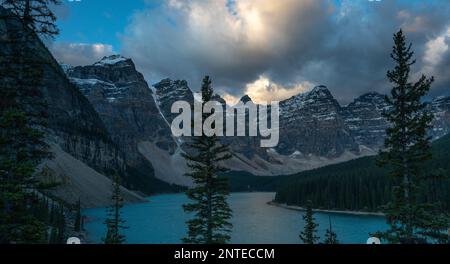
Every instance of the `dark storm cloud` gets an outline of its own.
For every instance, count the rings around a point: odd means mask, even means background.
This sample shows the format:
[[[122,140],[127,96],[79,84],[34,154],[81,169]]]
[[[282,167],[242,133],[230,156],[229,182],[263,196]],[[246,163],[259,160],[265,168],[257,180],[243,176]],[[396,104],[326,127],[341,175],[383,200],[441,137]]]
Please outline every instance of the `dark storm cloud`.
[[[215,79],[215,86],[232,95],[239,96],[258,85],[268,82],[258,82],[262,76],[280,87],[294,87],[303,82],[327,85],[341,102],[347,102],[356,96],[369,91],[387,92],[386,72],[392,65],[389,55],[392,45],[392,34],[400,28],[404,29],[416,52],[417,64],[413,70],[434,74],[437,80],[432,93],[440,94],[450,90],[449,70],[450,64],[448,46],[450,42],[448,34],[450,5],[447,1],[384,1],[380,2],[358,1],[342,1],[336,6],[335,1],[291,0],[280,1],[264,0],[237,0],[231,3],[227,0],[211,1],[192,0],[188,1],[170,0],[159,7],[138,12],[133,17],[122,38],[125,55],[132,57],[148,79],[156,81],[163,77],[186,79],[196,88],[203,74],[209,74]],[[440,52],[430,52],[430,47],[437,47]]]

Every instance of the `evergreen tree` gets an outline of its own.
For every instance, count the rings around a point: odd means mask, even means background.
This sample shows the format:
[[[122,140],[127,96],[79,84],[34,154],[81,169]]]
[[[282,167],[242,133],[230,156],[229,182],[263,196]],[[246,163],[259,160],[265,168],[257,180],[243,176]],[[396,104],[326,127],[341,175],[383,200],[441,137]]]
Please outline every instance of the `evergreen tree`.
[[[61,204],[59,207],[59,209],[57,221],[55,225],[57,229],[57,243],[65,243],[67,237],[66,236],[66,222],[64,212],[64,208]]]
[[[121,230],[128,227],[124,226],[125,222],[121,217],[121,209],[123,206],[123,199],[121,195],[120,184],[120,177],[117,173],[113,179],[112,204],[108,210],[108,217],[105,222],[107,228],[107,232],[103,240],[105,244],[123,244],[125,241],[125,235],[121,234]]]
[[[218,174],[227,170],[219,163],[232,157],[229,152],[228,146],[221,144],[217,136],[206,136],[203,130],[202,136],[193,137],[192,142],[188,145],[191,150],[191,154],[183,154],[184,158],[188,161],[188,166],[192,172],[185,174],[192,178],[195,185],[196,186],[186,192],[187,196],[192,202],[183,206],[185,211],[194,214],[194,218],[187,222],[188,228],[188,232],[187,236],[182,242],[194,244],[223,244],[229,242],[232,225],[229,220],[233,214],[227,202],[227,197],[229,193],[228,183],[226,177],[219,177]],[[210,101],[213,97],[213,90],[210,79],[207,75],[203,80],[202,89],[201,88],[203,104]],[[212,115],[210,114],[203,114],[203,120]]]
[[[393,85],[390,96],[386,96],[386,100],[393,108],[384,115],[391,125],[386,131],[387,135],[385,146],[386,151],[381,153],[380,165],[388,167],[394,184],[392,201],[387,204],[384,209],[390,229],[385,232],[379,232],[377,235],[391,243],[403,243],[407,244],[426,243],[430,238],[442,240],[449,223],[447,218],[442,215],[434,204],[421,202],[419,198],[422,194],[422,186],[431,179],[423,170],[424,162],[431,159],[430,144],[430,139],[427,135],[427,131],[433,118],[432,114],[426,111],[426,104],[422,100],[429,90],[435,78],[422,75],[418,81],[414,83],[410,82],[410,68],[415,62],[413,58],[414,53],[411,49],[412,45],[407,45],[405,36],[401,30],[394,35],[394,45],[391,57],[396,63],[395,68],[387,73],[387,77]]]
[[[81,203],[80,199],[79,199],[76,205],[75,210],[76,212],[74,224],[74,231],[79,232],[81,229],[82,216],[81,213]]]
[[[85,222],[85,217],[83,214],[81,217],[81,227],[80,225],[81,230],[85,230],[84,224]]]
[[[49,244],[57,244],[59,243],[58,238],[58,231],[56,227],[51,227],[50,230],[49,240]]]
[[[55,23],[55,17],[49,8],[49,4],[58,4],[57,0],[6,0],[1,3],[0,16],[0,43],[2,47],[0,54],[0,186],[0,243],[42,243],[47,241],[47,226],[33,214],[33,208],[39,204],[39,199],[33,195],[38,185],[34,175],[38,164],[52,156],[45,141],[45,128],[47,124],[47,106],[43,97],[42,90],[43,65],[47,63],[38,58],[35,43],[38,36],[45,37],[52,37],[58,33]]]
[[[326,231],[325,237],[324,244],[339,244],[339,242],[337,238],[337,234],[334,232],[332,228],[331,217],[329,217],[329,227]]]
[[[304,229],[299,236],[303,243],[308,244],[315,244],[319,239],[319,237],[315,234],[317,234],[317,230],[318,224],[314,223],[315,219],[313,215],[312,202],[308,201],[306,205],[306,211],[304,215],[303,214],[303,219],[305,223]]]
[[[24,27],[33,33],[45,37],[53,37],[59,34],[59,31],[56,25],[56,17],[50,8],[50,6],[54,5],[58,5],[62,2],[59,0],[3,0],[1,6],[6,9],[12,14],[14,18],[18,18],[22,22]],[[31,37],[27,34],[21,36],[25,38]]]

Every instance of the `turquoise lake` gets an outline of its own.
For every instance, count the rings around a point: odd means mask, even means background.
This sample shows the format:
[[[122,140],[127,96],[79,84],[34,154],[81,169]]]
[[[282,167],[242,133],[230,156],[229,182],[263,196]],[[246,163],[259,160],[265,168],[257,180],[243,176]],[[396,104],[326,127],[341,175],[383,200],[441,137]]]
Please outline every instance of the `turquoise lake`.
[[[295,244],[300,243],[298,235],[303,227],[302,216],[303,212],[285,209],[269,205],[266,203],[273,200],[275,193],[232,193],[228,199],[233,212],[233,230],[231,243],[282,244]],[[186,234],[186,227],[185,223],[189,216],[183,212],[182,204],[189,202],[184,194],[170,194],[149,197],[147,203],[125,205],[122,210],[123,217],[127,222],[128,229],[123,230],[129,244],[166,244],[181,243],[180,239]],[[331,219],[334,231],[336,232],[341,243],[364,244],[369,237],[369,233],[386,229],[385,219],[383,217],[327,213],[315,213],[315,218],[318,225],[319,236],[323,237]],[[90,240],[99,244],[105,233],[104,221],[106,214],[106,208],[85,209],[82,213],[88,217],[85,227],[89,234]]]

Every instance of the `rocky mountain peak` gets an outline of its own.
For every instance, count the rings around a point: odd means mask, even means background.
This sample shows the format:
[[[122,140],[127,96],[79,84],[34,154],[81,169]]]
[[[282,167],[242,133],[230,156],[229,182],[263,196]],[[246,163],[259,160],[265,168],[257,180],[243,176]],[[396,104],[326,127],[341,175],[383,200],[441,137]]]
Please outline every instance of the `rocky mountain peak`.
[[[352,103],[351,103],[346,107],[360,107],[363,105],[369,105],[375,107],[375,109],[379,112],[381,112],[388,109],[388,105],[386,101],[385,100],[385,95],[375,92],[370,92],[365,94],[364,94],[355,99]]]
[[[244,104],[250,101],[252,101],[252,100],[248,95],[244,95],[240,100],[240,102],[243,102]]]
[[[388,104],[385,99],[385,95],[375,92],[369,92],[358,97],[352,102],[346,106],[345,105],[344,109],[361,108],[371,108],[371,110],[374,110],[381,114],[381,113],[389,108]]]
[[[329,98],[333,98],[332,94],[331,93],[326,86],[322,85],[320,85],[315,87],[305,96],[309,99],[313,99],[311,98],[317,99],[321,99],[325,98],[325,99]]]
[[[382,113],[390,108],[389,107],[385,100],[385,96],[376,92],[370,92],[360,96],[346,106],[342,108],[342,114],[349,129],[356,142],[361,145],[375,149],[377,149],[383,145],[385,135],[385,131],[388,126],[387,121],[383,118]]]
[[[67,70],[66,73],[72,82],[78,86],[85,96],[95,101],[105,99],[111,103],[118,102],[127,98],[137,98],[139,93],[147,95],[152,93],[147,84],[142,74],[136,70],[135,66],[132,60],[119,55],[112,55],[110,56],[106,56],[101,60],[91,65],[73,67]]]
[[[174,102],[179,101],[185,101],[190,103],[194,103],[194,95],[188,85],[187,81],[183,80],[172,80],[167,78],[153,85],[155,93],[155,100],[162,114],[170,123],[176,115],[171,113],[171,107]]]
[[[119,64],[122,65],[129,65],[130,63],[133,64],[131,59],[121,56],[123,55],[116,54],[114,55],[106,56],[104,57],[99,61],[93,64],[96,66],[110,66]]]
[[[341,108],[338,102],[334,98],[326,86],[321,85],[316,87],[309,92],[296,95],[280,103],[280,131],[284,131],[280,135],[280,143],[276,149],[280,154],[289,155],[297,151],[308,154],[331,157],[340,155],[348,150],[357,151],[357,146],[350,134],[348,128],[345,124],[341,115]]]
[[[184,100],[189,102],[193,102],[193,94],[188,85],[187,81],[183,80],[172,80],[168,78],[162,80],[152,86],[155,88],[156,97],[157,101],[161,106],[169,101],[173,103],[174,101]]]
[[[156,94],[159,96],[163,96],[165,97],[170,96],[176,94],[180,95],[181,94],[192,94],[192,92],[188,86],[188,85],[187,81],[183,80],[172,80],[168,78],[166,78],[155,84],[153,86],[156,90]]]
[[[155,173],[151,163],[140,151],[139,146],[144,142],[171,154],[175,151],[176,143],[171,136],[170,128],[161,114],[159,107],[155,104],[154,95],[141,73],[137,71],[132,60],[119,55],[106,56],[100,61],[92,65],[74,67],[68,73],[69,78],[88,99],[100,116],[115,144],[125,156],[125,163],[136,175],[133,183],[139,183],[139,190],[147,191],[152,188],[150,179]]]
[[[225,99],[224,99],[218,94],[214,94],[211,99],[213,100],[211,101],[215,101],[221,104],[222,105],[226,105],[226,103]]]

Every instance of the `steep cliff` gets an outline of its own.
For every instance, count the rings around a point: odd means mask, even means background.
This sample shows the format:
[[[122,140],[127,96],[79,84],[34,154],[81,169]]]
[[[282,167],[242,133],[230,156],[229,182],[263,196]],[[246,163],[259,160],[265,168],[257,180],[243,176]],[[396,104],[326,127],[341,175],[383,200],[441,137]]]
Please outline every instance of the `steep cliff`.
[[[87,197],[87,190],[83,186],[91,185],[94,189],[101,181],[103,185],[112,183],[108,179],[115,170],[125,177],[128,176],[124,153],[113,140],[101,118],[88,100],[66,76],[64,71],[56,61],[40,39],[36,36],[31,37],[35,39],[32,44],[34,50],[32,59],[41,62],[43,76],[40,86],[48,106],[48,122],[47,137],[56,157],[48,163],[59,170],[52,170],[58,178],[61,174],[56,171],[64,171],[64,175],[72,181],[62,181],[64,184],[57,187],[55,193],[68,202],[74,202],[79,200],[75,197]],[[7,11],[0,9],[4,18],[0,22],[0,37],[6,44],[11,32],[17,32],[20,28],[19,21],[15,19],[5,15]],[[63,161],[67,156],[85,167],[82,178],[73,170],[67,170],[68,163]],[[92,201],[109,200],[110,192],[107,188],[97,190],[96,198]],[[11,50],[8,46],[14,43],[0,46],[0,54],[6,57]],[[83,199],[82,203],[89,206],[104,205],[104,203],[98,204]],[[71,188],[71,195],[65,195],[60,191],[66,188]],[[137,196],[126,201],[136,201]]]
[[[66,73],[69,77],[71,82],[85,95],[98,113],[113,141],[124,155],[127,173],[126,185],[146,192],[169,191],[171,186],[163,186],[153,181],[155,175],[154,166],[158,156],[166,153],[173,155],[178,146],[171,135],[170,126],[164,116],[160,112],[160,108],[170,104],[160,106],[155,103],[154,95],[141,74],[136,69],[133,61],[119,55],[107,56],[92,65],[75,67],[66,69]],[[150,144],[155,146],[158,151],[149,155],[144,155],[140,152],[148,154],[149,150],[144,148]],[[138,147],[141,142],[149,143],[141,145],[142,151]],[[161,169],[156,171],[161,174]]]

